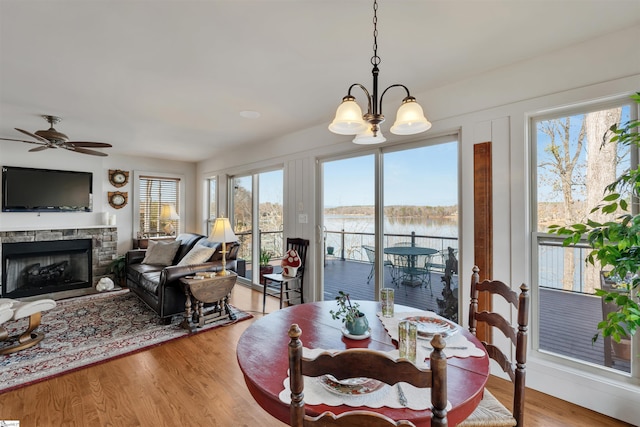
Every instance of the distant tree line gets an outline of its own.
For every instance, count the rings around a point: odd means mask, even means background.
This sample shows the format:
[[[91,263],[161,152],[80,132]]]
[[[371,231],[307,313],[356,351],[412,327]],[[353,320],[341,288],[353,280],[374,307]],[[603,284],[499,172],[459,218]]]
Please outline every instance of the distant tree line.
[[[391,218],[424,218],[447,217],[456,216],[458,212],[458,205],[450,206],[417,206],[400,205],[396,206],[386,206],[384,209],[384,216]],[[325,215],[340,215],[363,216],[374,216],[375,206],[340,206],[342,207],[325,208]]]

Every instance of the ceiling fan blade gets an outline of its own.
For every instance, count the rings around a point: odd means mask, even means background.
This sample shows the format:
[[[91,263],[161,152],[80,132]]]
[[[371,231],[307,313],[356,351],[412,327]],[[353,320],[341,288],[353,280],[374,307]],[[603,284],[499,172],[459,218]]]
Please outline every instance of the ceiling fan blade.
[[[30,132],[17,128],[14,129],[16,130],[27,135],[32,137],[41,142],[45,142],[45,143],[49,144],[49,141],[46,139],[40,136]]]
[[[42,142],[34,141],[23,140],[8,138],[0,137],[0,140],[3,140],[21,142],[28,143],[42,145],[48,145]]]
[[[112,145],[107,143],[95,142],[70,141],[65,144],[70,144],[76,147],[82,147],[103,148],[108,148],[112,147]]]
[[[108,156],[108,154],[98,151],[84,148],[69,146],[67,146],[63,147],[69,150],[85,154],[100,156]]]
[[[56,148],[58,147],[47,145],[41,145],[41,146],[33,148],[27,151],[31,152],[35,152],[42,151],[46,149],[52,148]]]

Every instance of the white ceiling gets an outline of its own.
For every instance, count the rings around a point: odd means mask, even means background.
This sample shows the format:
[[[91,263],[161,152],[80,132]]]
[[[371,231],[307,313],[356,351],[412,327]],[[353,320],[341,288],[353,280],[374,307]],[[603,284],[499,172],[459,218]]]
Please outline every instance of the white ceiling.
[[[107,152],[196,162],[213,156],[220,149],[254,143],[313,126],[328,124],[351,83],[359,82],[371,90],[372,0],[232,0],[226,1],[0,0],[0,137],[23,139],[14,127],[34,131],[48,127],[40,115],[49,114],[64,118],[55,128],[75,140],[108,142],[114,145]],[[625,28],[640,23],[640,0],[379,0],[378,21],[381,89],[393,83],[403,83],[415,94]],[[390,122],[403,93],[399,90],[385,95],[384,110]],[[245,109],[261,112],[260,119],[244,119],[238,114]],[[0,141],[0,148],[20,142]],[[356,89],[354,95],[362,102],[363,94]],[[430,106],[422,101],[427,117]],[[34,146],[24,144],[25,153]]]

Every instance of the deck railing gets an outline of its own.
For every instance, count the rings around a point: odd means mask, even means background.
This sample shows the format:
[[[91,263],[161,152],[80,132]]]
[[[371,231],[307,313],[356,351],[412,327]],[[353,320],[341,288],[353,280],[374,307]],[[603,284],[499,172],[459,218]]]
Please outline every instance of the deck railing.
[[[538,283],[540,287],[568,290],[574,292],[591,294],[594,285],[585,286],[585,265],[584,260],[590,248],[586,243],[580,243],[571,247],[562,247],[562,238],[543,236],[538,239]],[[362,262],[369,262],[365,252],[362,248],[365,245],[375,246],[375,235],[371,233],[340,230],[325,230],[324,235],[324,250],[325,256],[332,256],[338,259],[343,260]],[[458,250],[459,238],[427,235],[422,235],[412,232],[408,234],[384,234],[384,246],[388,247],[403,243],[424,247],[433,248],[444,253],[448,247]],[[260,247],[272,253],[272,259],[278,259],[282,257],[284,252],[283,231],[260,232]],[[252,236],[251,231],[236,233],[241,244],[239,257],[247,260],[249,264],[252,257],[249,251]],[[566,289],[563,285],[565,266],[566,260],[573,260],[573,281],[571,289]],[[567,251],[573,252],[572,257],[565,257]]]
[[[342,260],[357,261],[369,261],[362,247],[364,245],[374,246],[376,236],[372,233],[361,232],[333,231],[327,230],[325,233],[325,253],[332,254],[336,257]],[[455,237],[448,237],[424,235],[419,235],[414,232],[407,234],[384,234],[384,246],[388,247],[396,245],[400,243],[406,243],[415,246],[435,248],[439,251],[445,251],[449,246],[458,250],[458,239]]]
[[[595,283],[587,284],[586,268],[585,259],[591,250],[586,242],[581,242],[573,246],[568,247],[562,246],[563,236],[558,237],[540,236],[538,239],[538,286],[547,288],[563,290],[580,293],[594,294],[593,289],[599,287],[599,282]],[[567,287],[564,286],[565,282],[569,282],[569,280],[565,280],[565,270],[571,272],[571,285]]]

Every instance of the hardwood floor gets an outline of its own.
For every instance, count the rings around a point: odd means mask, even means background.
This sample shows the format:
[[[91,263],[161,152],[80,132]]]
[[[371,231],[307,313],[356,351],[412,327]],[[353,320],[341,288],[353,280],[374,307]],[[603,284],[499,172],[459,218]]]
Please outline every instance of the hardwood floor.
[[[251,319],[240,323],[164,344],[150,349],[0,395],[0,420],[20,420],[20,427],[95,426],[161,426],[280,427],[285,425],[272,417],[257,404],[247,390],[236,360],[235,345],[241,334],[255,320]],[[526,423],[527,427],[608,426],[629,426],[627,424],[535,391],[526,389]],[[236,307],[252,313],[256,319],[262,316],[262,294],[238,285],[233,290],[232,302]],[[490,378],[489,389],[509,407],[510,383],[496,378]],[[277,301],[269,297],[267,305],[267,312],[277,309]]]

